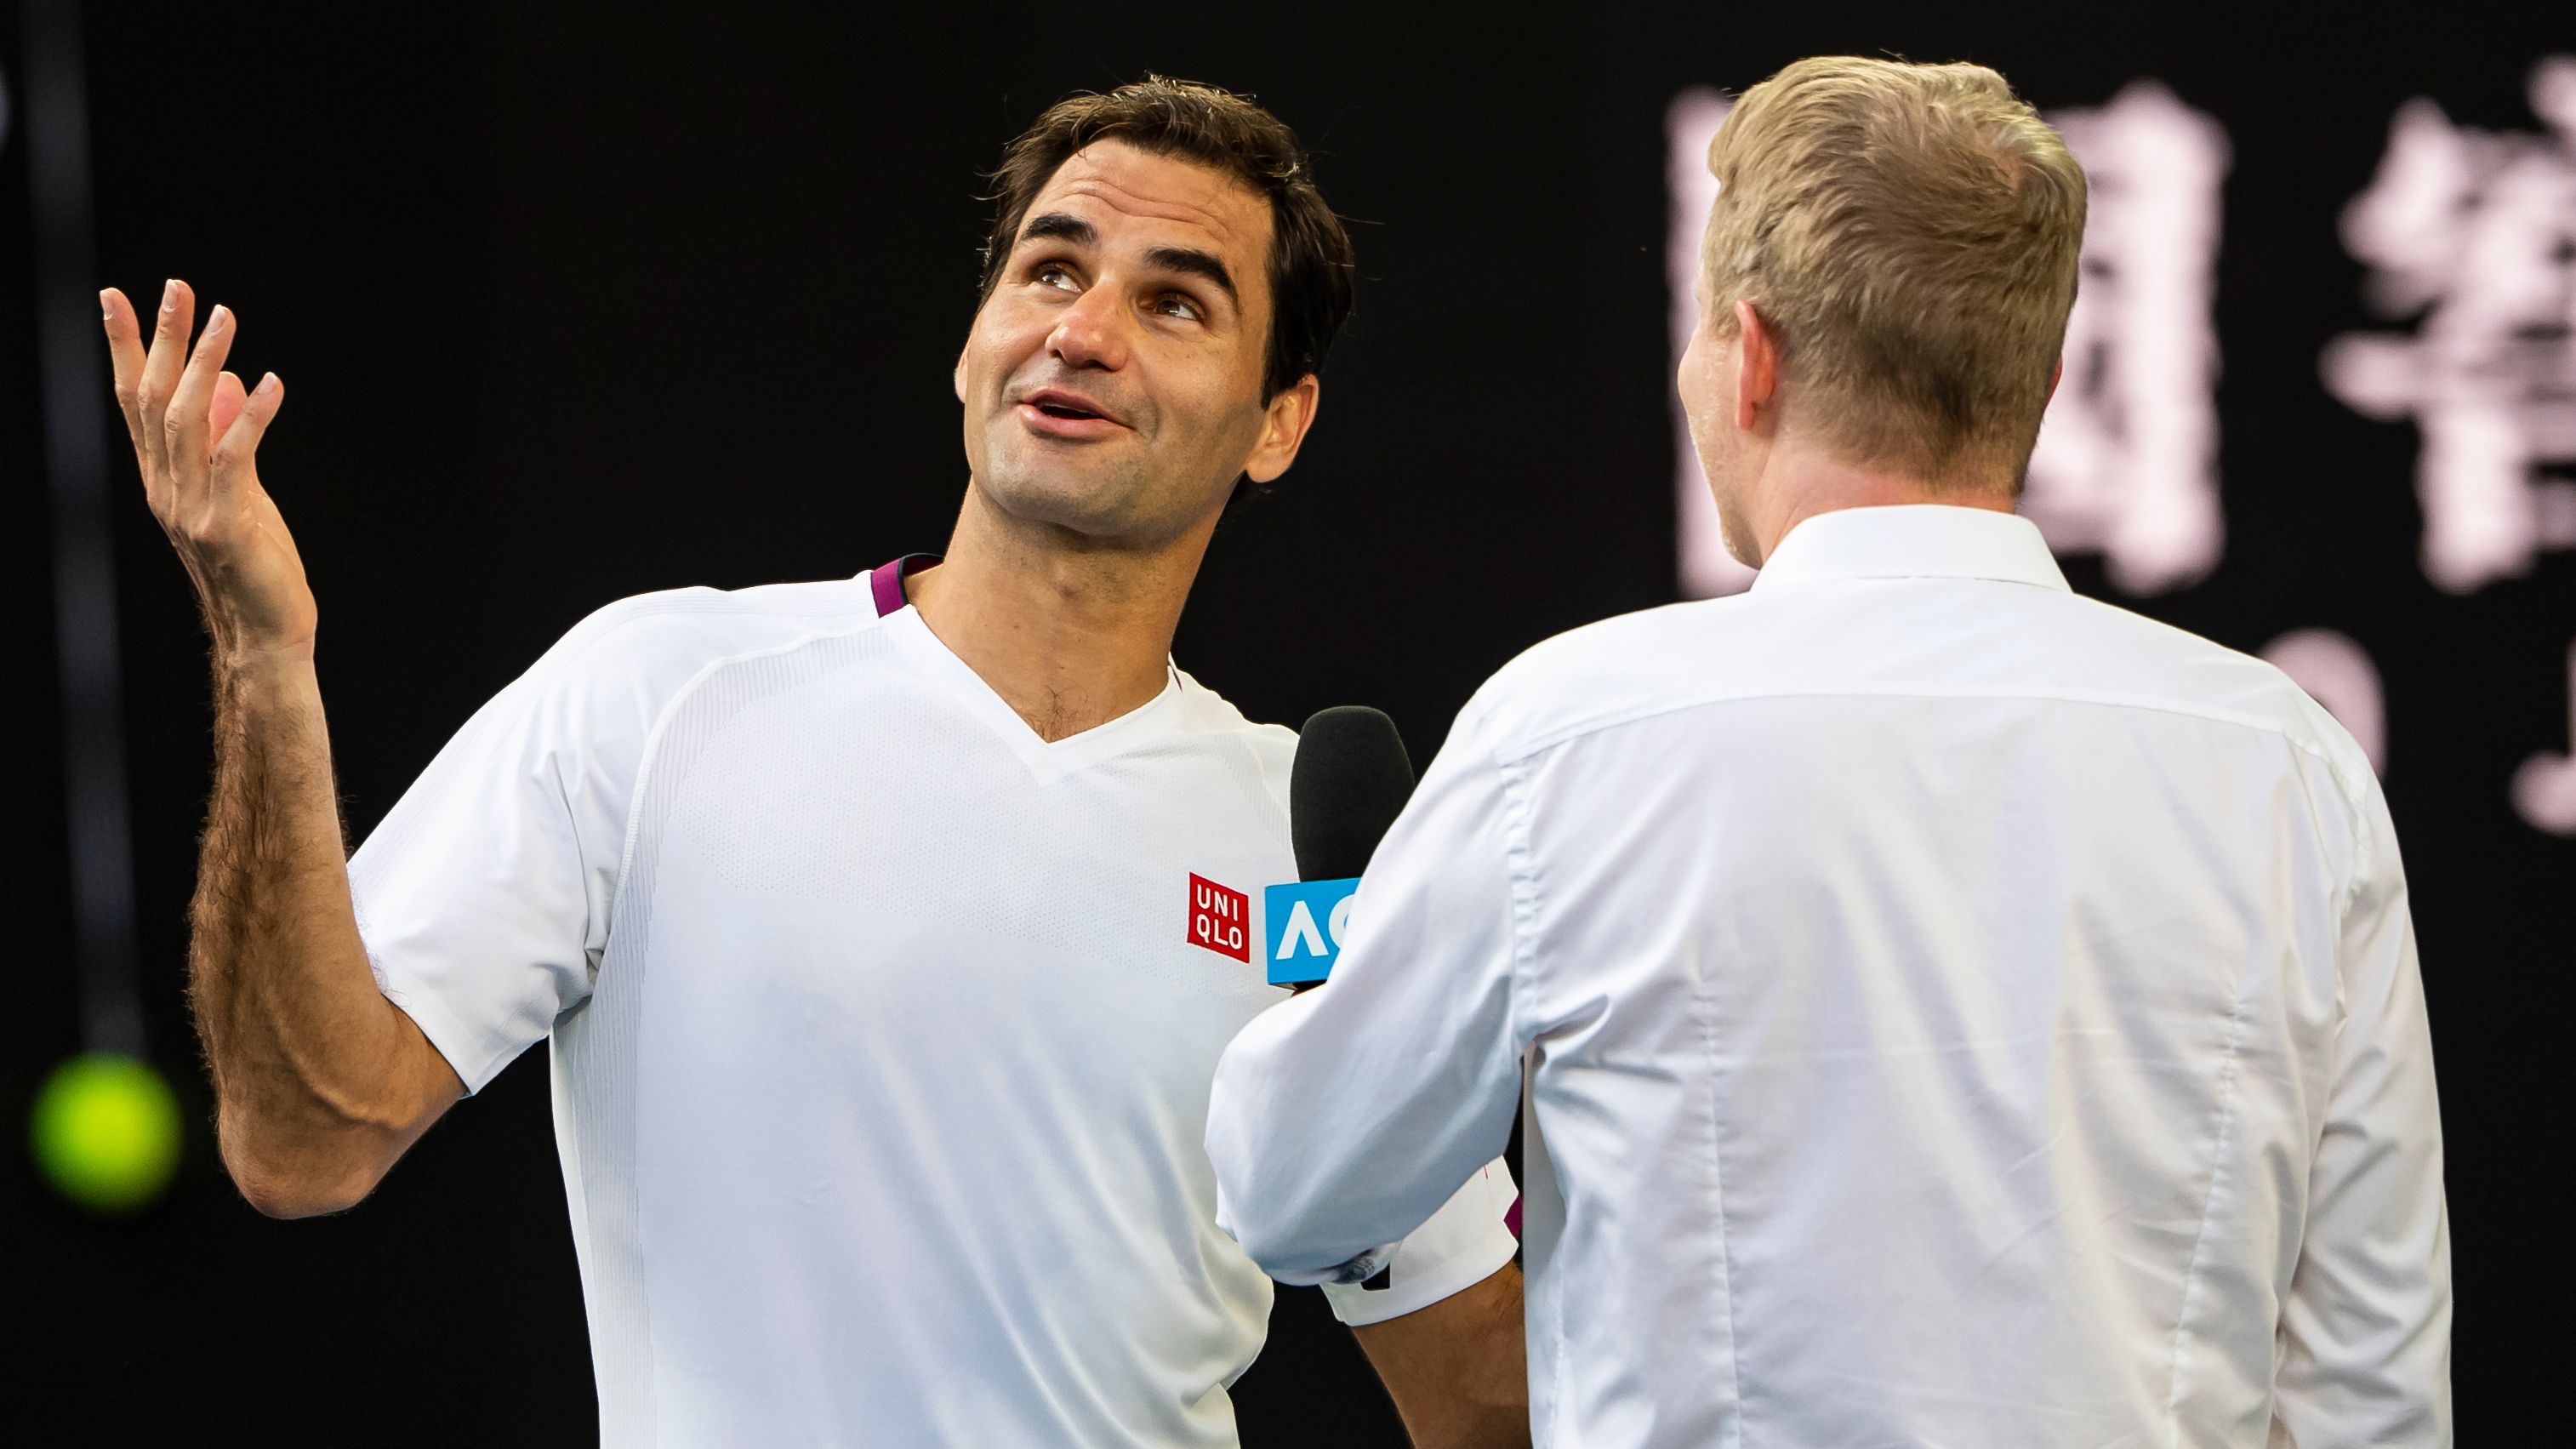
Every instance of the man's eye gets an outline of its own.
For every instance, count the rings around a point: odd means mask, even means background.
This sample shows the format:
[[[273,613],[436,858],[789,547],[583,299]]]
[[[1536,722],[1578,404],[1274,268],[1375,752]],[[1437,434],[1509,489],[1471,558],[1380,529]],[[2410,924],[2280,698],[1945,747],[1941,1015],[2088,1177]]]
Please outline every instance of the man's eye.
[[[1032,277],[1038,284],[1069,290],[1075,289],[1075,283],[1069,270],[1061,264],[1043,264],[1033,272]]]
[[[1186,297],[1176,294],[1165,294],[1154,302],[1153,310],[1160,315],[1186,320],[1200,320],[1201,314],[1196,304]]]

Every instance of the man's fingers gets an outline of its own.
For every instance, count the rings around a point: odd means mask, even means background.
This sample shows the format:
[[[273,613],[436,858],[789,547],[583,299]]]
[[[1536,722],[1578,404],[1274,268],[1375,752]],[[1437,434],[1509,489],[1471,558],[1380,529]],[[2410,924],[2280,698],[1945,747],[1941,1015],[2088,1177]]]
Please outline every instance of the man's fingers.
[[[185,510],[194,500],[190,496],[205,471],[211,440],[209,428],[210,410],[222,364],[236,333],[233,316],[226,307],[215,307],[169,401],[164,427],[168,461],[179,506]]]
[[[212,450],[209,472],[213,503],[219,511],[232,508],[243,491],[256,483],[255,452],[268,424],[275,418],[283,399],[283,383],[272,371],[244,397],[235,419]]]
[[[138,448],[144,451],[147,470],[168,468],[166,437],[163,423],[185,361],[186,345],[193,323],[193,294],[185,283],[174,278],[165,284],[153,336],[137,386],[137,399],[142,418],[137,434]]]
[[[108,345],[115,395],[131,431],[138,432],[137,392],[146,356],[132,305],[117,288],[106,288],[100,294],[103,322]]]
[[[238,375],[229,370],[223,370],[217,376],[209,414],[209,437],[212,445],[217,446],[240,413],[247,395],[245,387]]]
[[[155,461],[158,447],[158,418],[147,418],[140,397],[141,378],[147,360],[139,321],[131,302],[115,287],[100,292],[103,324],[111,363],[115,399],[127,425],[149,507],[157,519],[167,515],[167,482]]]

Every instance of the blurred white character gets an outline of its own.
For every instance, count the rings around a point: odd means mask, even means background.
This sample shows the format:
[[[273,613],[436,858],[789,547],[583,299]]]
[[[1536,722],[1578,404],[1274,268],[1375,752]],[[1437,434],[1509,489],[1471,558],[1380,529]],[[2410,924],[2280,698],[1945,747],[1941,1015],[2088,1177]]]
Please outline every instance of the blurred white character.
[[[2576,835],[2576,646],[2571,646],[2569,657],[2570,750],[2566,755],[2543,753],[2530,756],[2518,770],[2512,782],[2512,796],[2518,812],[2532,828],[2557,835]]]
[[[2150,79],[2129,84],[2107,106],[2050,112],[2049,117],[2088,172],[2091,189],[2079,296],[2069,325],[2063,377],[2037,442],[2022,507],[2056,552],[2104,554],[2112,583],[2132,594],[2154,593],[2194,582],[2214,569],[2222,549],[2214,388],[2219,360],[2211,309],[2229,143],[2223,128]],[[1705,155],[1729,103],[1715,91],[1692,89],[1677,96],[1667,113],[1671,210],[1668,263],[1675,364],[1695,326],[1693,286],[1701,234],[1716,192]],[[1715,513],[1676,399],[1673,411],[1682,592],[1698,597],[1738,592],[1752,576],[1722,548]]]
[[[2323,381],[2336,397],[2364,415],[2386,420],[2412,416],[2422,437],[2416,478],[2424,518],[2423,567],[2436,586],[2458,594],[2528,572],[2540,550],[2576,547],[2576,481],[2546,476],[2576,459],[2576,171],[2576,57],[2539,61],[2529,81],[2530,102],[2550,133],[2487,132],[2453,125],[2431,99],[2411,99],[2396,114],[2387,151],[2371,184],[2344,213],[2343,234],[2352,255],[2370,266],[2369,299],[2385,316],[2417,319],[2413,333],[2348,333],[2329,346],[2322,358]]]
[[[2021,506],[2058,553],[2100,553],[2112,584],[2131,594],[2153,594],[2198,581],[2216,567],[2225,539],[2217,467],[2218,428],[2214,392],[2220,358],[2212,315],[2215,264],[2221,232],[2221,185],[2231,159],[2224,128],[2150,79],[2125,86],[2106,107],[2049,113],[2092,183],[2078,292],[2064,349],[2064,374],[2043,422]]]
[[[2347,729],[2375,772],[2385,777],[2387,754],[2385,695],[2381,677],[2373,661],[2357,641],[2337,631],[2312,628],[2292,631],[2275,639],[2261,651],[2261,657],[2282,670]]]

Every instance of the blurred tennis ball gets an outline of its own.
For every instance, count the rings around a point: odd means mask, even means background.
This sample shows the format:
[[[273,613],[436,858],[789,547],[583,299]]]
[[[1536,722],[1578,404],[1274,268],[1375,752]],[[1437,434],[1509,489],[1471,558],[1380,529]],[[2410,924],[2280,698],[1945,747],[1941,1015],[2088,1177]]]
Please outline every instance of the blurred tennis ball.
[[[31,1125],[33,1156],[47,1180],[70,1201],[93,1212],[111,1215],[134,1212],[157,1200],[174,1176],[181,1148],[181,1121],[176,1099],[162,1076],[145,1061],[116,1053],[88,1053],[73,1058],[51,1073],[35,1099]]]

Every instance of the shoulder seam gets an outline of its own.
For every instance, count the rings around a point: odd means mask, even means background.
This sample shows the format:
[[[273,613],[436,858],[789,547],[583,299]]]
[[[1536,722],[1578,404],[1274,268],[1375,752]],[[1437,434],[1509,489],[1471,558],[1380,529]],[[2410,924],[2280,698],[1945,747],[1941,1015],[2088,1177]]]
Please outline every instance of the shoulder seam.
[[[567,638],[597,621],[596,636],[583,642],[576,651],[557,663],[558,671],[587,656],[603,643],[631,627],[665,616],[765,612],[743,600],[741,593],[702,586],[689,587],[628,596],[595,608],[563,636]],[[861,607],[805,611],[774,611],[774,616],[786,620],[806,619],[820,621],[860,615],[862,606],[867,610],[861,622],[876,622],[872,600],[862,600]],[[814,581],[827,584],[840,581]]]
[[[781,656],[825,640],[854,637],[882,625],[886,616],[871,614],[851,627],[836,629],[815,629],[777,645],[731,653],[709,660],[684,681],[656,711],[648,727],[637,760],[634,786],[629,793],[625,818],[621,826],[615,888],[603,908],[613,927],[631,875],[646,794],[668,725],[679,708],[721,671],[751,660]]]

